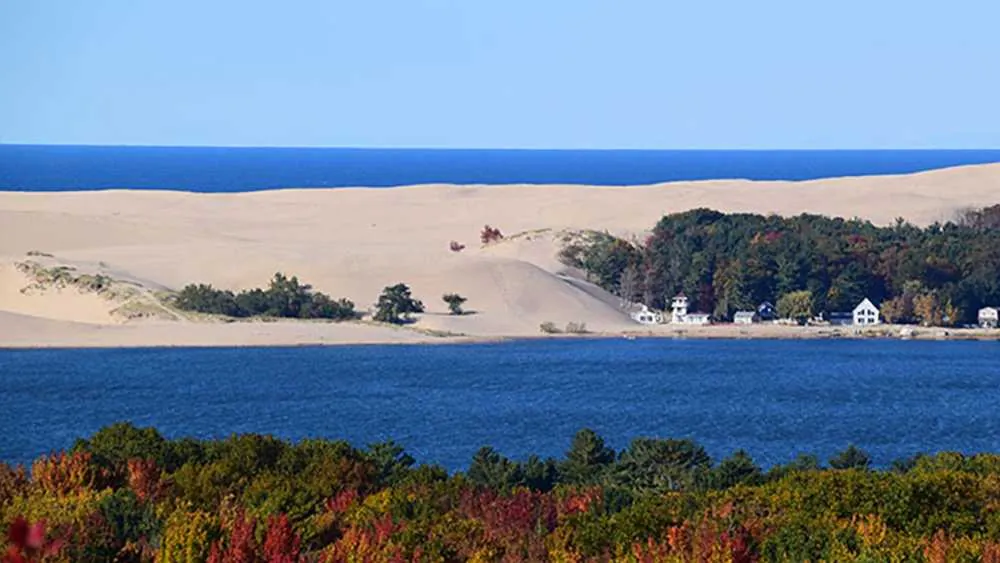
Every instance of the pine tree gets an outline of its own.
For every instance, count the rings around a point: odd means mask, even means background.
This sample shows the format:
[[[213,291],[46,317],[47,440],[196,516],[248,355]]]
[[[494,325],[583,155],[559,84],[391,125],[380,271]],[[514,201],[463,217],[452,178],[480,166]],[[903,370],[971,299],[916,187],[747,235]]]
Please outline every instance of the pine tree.
[[[610,448],[606,447],[604,440],[591,429],[583,429],[576,433],[564,461],[559,468],[561,479],[564,483],[577,484],[591,484],[597,482],[602,474],[615,459],[615,452]]]
[[[373,318],[377,321],[398,324],[408,322],[410,313],[421,313],[425,311],[422,302],[413,298],[409,287],[402,283],[391,286],[387,286],[379,297],[376,307],[376,312]]]

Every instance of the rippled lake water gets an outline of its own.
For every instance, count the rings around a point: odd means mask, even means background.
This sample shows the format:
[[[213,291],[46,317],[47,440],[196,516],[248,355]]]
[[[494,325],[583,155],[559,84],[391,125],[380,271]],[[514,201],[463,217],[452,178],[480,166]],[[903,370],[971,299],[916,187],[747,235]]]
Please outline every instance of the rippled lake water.
[[[491,445],[510,457],[562,455],[578,428],[592,427],[619,449],[636,436],[689,437],[701,442],[716,459],[743,447],[765,466],[790,460],[799,453],[813,453],[825,458],[852,442],[871,452],[879,465],[922,451],[1000,451],[1000,342],[909,342],[884,340],[802,341],[652,339],[528,341],[497,344],[272,348],[60,350],[0,350],[0,460],[22,463],[40,454],[70,446],[74,440],[120,419],[155,426],[168,436],[222,437],[232,433],[269,433],[295,440],[307,437],[344,438],[359,446],[392,437],[419,460],[461,470],[480,446]]]

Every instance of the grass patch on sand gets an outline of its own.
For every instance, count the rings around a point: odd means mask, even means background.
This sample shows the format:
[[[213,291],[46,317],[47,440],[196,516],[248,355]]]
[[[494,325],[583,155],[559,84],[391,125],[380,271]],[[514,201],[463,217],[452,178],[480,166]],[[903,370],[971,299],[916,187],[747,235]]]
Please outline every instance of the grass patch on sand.
[[[117,280],[107,275],[98,273],[79,273],[75,267],[63,265],[46,267],[33,261],[17,262],[14,267],[28,278],[29,284],[20,290],[24,295],[39,294],[54,290],[74,289],[81,293],[95,294],[110,302],[120,304],[115,308],[111,309],[110,314],[126,321],[144,318],[155,318],[165,320],[178,320],[182,317],[174,310],[163,303],[163,299],[153,292],[147,290],[140,284],[130,281]]]

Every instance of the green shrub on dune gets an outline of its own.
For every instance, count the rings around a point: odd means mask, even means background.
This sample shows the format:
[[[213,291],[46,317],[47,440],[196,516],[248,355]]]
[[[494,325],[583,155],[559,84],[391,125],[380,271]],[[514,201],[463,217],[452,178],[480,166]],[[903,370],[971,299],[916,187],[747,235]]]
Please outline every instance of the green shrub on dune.
[[[286,318],[348,320],[357,318],[353,302],[346,299],[335,300],[323,293],[314,291],[310,285],[300,283],[296,276],[289,277],[277,272],[267,289],[250,289],[236,294],[228,290],[221,290],[205,284],[191,284],[183,288],[174,298],[174,305],[182,310],[236,317],[260,316]]]

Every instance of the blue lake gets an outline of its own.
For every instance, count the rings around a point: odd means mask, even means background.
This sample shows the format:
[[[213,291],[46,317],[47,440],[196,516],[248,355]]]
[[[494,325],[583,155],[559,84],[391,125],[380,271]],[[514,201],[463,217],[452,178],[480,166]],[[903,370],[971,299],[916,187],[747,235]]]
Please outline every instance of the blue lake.
[[[633,185],[668,181],[740,178],[759,180],[803,180],[827,177],[908,173],[952,166],[1000,162],[1000,150],[561,150],[277,148],[73,146],[0,145],[0,190],[47,191],[121,188],[142,189],[169,189],[199,192],[234,192],[286,187],[388,186],[424,183],[496,184],[517,183],[574,183],[604,185]]]
[[[297,440],[306,437],[343,438],[359,446],[391,437],[404,445],[419,461],[440,463],[451,469],[463,469],[479,446],[491,445],[510,457],[562,455],[578,428],[592,427],[619,449],[636,436],[689,437],[701,442],[716,459],[743,447],[764,465],[789,461],[798,453],[814,453],[824,459],[852,442],[864,448],[881,464],[922,451],[1000,451],[1000,342],[909,342],[882,340],[754,341],[662,340],[525,341],[499,344],[210,349],[0,350],[0,460],[20,463],[51,450],[69,447],[76,437],[89,435],[104,425],[121,420],[155,426],[168,436],[222,437],[231,433],[260,432]]]

